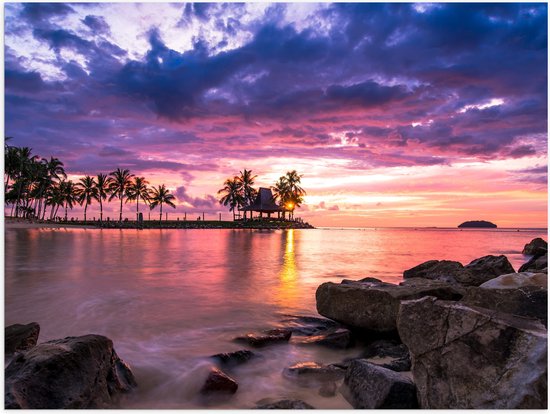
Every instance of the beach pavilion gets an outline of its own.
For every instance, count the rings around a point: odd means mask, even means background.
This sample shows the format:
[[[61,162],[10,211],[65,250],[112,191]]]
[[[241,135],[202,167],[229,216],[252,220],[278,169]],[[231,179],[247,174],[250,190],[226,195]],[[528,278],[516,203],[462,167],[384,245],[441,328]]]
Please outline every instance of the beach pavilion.
[[[264,213],[268,214],[267,215],[270,219],[272,214],[276,212],[278,214],[278,218],[280,218],[280,213],[286,211],[283,207],[277,205],[274,201],[274,197],[271,190],[272,189],[260,187],[256,198],[252,204],[238,209],[244,212],[244,217],[246,220],[246,212],[250,211],[250,215],[252,219],[252,212],[259,212],[261,218]]]

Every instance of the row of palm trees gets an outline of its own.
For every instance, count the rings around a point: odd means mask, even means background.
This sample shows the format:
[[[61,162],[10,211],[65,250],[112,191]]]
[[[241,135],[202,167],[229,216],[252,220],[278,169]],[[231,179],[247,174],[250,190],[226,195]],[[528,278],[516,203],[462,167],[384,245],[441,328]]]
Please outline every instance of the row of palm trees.
[[[252,175],[252,171],[244,169],[232,178],[227,179],[224,183],[224,187],[218,191],[220,204],[229,207],[229,210],[233,212],[233,219],[235,220],[236,211],[253,203],[258,192],[253,187],[257,175]],[[275,201],[279,206],[283,207],[283,219],[287,210],[293,216],[295,208],[300,206],[303,202],[303,198],[307,192],[300,186],[302,175],[297,174],[296,170],[292,170],[279,178],[275,185],[271,187]]]
[[[63,163],[58,159],[51,156],[49,160],[32,154],[32,150],[27,147],[20,148],[6,144],[11,139],[6,137],[5,152],[5,200],[7,204],[11,204],[11,216],[29,218],[45,219],[47,209],[50,208],[49,219],[55,219],[61,206],[65,211],[64,218],[67,222],[68,208],[72,209],[76,204],[84,205],[84,221],[87,221],[87,208],[96,200],[100,206],[100,221],[103,221],[103,203],[117,198],[120,202],[119,221],[122,221],[122,208],[124,202],[136,201],[136,220],[139,216],[140,200],[152,209],[160,205],[160,219],[161,221],[163,204],[175,208],[174,202],[175,198],[164,185],[148,188],[148,181],[143,177],[134,176],[128,169],[118,168],[107,175],[101,173],[96,176],[86,175],[75,183],[67,178]]]

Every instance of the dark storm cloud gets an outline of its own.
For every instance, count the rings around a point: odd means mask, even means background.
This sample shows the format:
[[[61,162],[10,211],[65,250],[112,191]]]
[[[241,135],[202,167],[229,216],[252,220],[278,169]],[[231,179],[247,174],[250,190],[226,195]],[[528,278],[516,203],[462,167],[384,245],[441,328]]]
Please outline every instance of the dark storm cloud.
[[[32,23],[41,23],[48,20],[53,17],[62,17],[74,13],[74,10],[69,5],[61,3],[24,3],[23,8],[20,14],[20,17],[27,20]]]
[[[99,16],[88,15],[81,21],[97,34],[110,34],[110,28],[103,17]]]
[[[44,85],[41,75],[37,72],[25,72],[7,68],[5,71],[5,82],[6,90],[17,90],[29,92],[39,92]]]

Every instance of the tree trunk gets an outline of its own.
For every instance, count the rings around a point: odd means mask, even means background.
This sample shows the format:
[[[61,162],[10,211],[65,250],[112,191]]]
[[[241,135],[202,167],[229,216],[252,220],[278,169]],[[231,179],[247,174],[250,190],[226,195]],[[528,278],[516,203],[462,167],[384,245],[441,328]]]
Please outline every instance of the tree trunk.
[[[136,221],[140,220],[139,219],[139,195],[138,193],[136,200]]]
[[[121,192],[120,197],[120,209],[119,222],[122,222],[122,208],[123,196]]]
[[[160,217],[159,222],[163,221],[162,220],[162,203],[160,203]]]
[[[87,220],[87,213],[86,215],[87,211],[88,203],[87,201],[85,205],[84,216],[84,220],[85,224]]]
[[[68,204],[69,203],[65,202],[65,222],[67,222],[67,216]]]
[[[102,224],[103,218],[102,203],[102,199],[100,195],[99,199],[100,205],[100,221]]]

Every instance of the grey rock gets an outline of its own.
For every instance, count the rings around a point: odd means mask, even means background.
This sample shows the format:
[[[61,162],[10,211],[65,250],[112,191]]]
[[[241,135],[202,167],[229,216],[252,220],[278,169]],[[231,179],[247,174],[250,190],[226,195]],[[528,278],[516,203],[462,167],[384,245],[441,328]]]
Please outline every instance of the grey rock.
[[[533,256],[531,259],[520,267],[519,272],[533,272],[537,273],[539,272],[543,272],[547,273],[547,253]]]
[[[486,282],[479,286],[480,288],[489,289],[515,289],[530,286],[543,288],[547,289],[547,281],[548,275],[545,273],[522,272],[518,273],[514,273],[502,275]]]
[[[415,385],[411,379],[402,374],[379,366],[368,362],[365,360],[357,359],[352,362],[346,372],[342,393],[354,408],[365,409],[409,409],[418,408]]]
[[[249,333],[244,336],[238,337],[233,340],[237,342],[245,343],[253,347],[262,347],[273,344],[285,342],[288,342],[292,334],[292,329],[274,329],[266,331],[264,334],[257,334]]]
[[[548,296],[546,288],[534,286],[526,286],[514,289],[504,288],[504,289],[481,287],[470,287],[461,302],[469,305],[488,309],[500,312],[531,318],[535,318],[539,320],[546,326],[548,313]]]
[[[246,350],[240,350],[228,353],[223,353],[212,355],[211,358],[215,360],[221,364],[228,367],[232,367],[247,362],[255,356],[257,356],[252,351]]]
[[[492,409],[547,408],[547,334],[545,328],[536,321],[472,306],[459,302],[442,301],[430,296],[422,299],[402,302],[398,319],[398,331],[403,342],[408,346],[412,361],[412,371],[418,391],[420,407],[426,409]]]
[[[222,371],[217,368],[212,367],[204,384],[200,391],[202,395],[203,394],[217,394],[221,393],[226,394],[233,394],[238,390],[238,385],[236,381]]]
[[[299,339],[295,339],[295,343],[300,344],[316,344],[335,349],[346,349],[352,347],[354,344],[354,339],[351,331],[345,328],[336,328],[324,333]]]
[[[369,283],[336,284],[331,282],[320,284],[316,292],[316,304],[319,314],[354,328],[366,329],[381,332],[391,332],[396,330],[396,320],[400,301],[404,300],[415,299],[426,296],[435,296],[444,299],[459,300],[462,296],[459,290],[448,284],[443,285],[439,283],[435,286],[402,286],[386,284]]]
[[[314,407],[301,400],[296,400],[286,399],[282,400],[272,403],[264,404],[260,404],[255,407],[258,409],[314,409]]]
[[[407,356],[397,359],[391,361],[386,363],[378,364],[379,365],[385,368],[392,370],[392,371],[401,372],[411,371],[412,365],[410,355],[407,355]]]
[[[404,271],[403,276],[404,279],[417,278],[421,278],[433,280],[438,280],[449,283],[456,283],[457,278],[463,278],[462,274],[468,272],[464,270],[464,266],[460,262],[445,260],[440,261],[438,260],[431,260]]]
[[[548,245],[548,244],[544,239],[540,238],[535,238],[525,245],[523,249],[522,254],[527,255],[541,255],[547,253]]]
[[[318,392],[320,396],[327,398],[335,396],[338,388],[336,382],[326,382],[319,388],[319,392]]]
[[[331,382],[339,380],[343,378],[345,373],[345,370],[334,365],[324,365],[309,361],[307,362],[301,362],[288,367],[283,370],[283,376],[288,379],[297,381],[303,385],[311,385],[312,383],[327,382]]]
[[[377,340],[369,344],[365,349],[361,357],[366,359],[374,357],[382,357],[403,358],[409,355],[408,349],[405,345],[394,340],[385,340]]]
[[[39,323],[33,322],[25,325],[19,324],[10,325],[5,328],[5,355],[7,356],[12,354],[17,351],[22,351],[27,350],[35,346],[37,343],[40,331]]]
[[[501,275],[505,274],[514,273],[515,271],[505,255],[498,256],[489,255],[476,259],[464,267],[469,271],[469,275],[465,274],[457,276],[457,281],[465,285],[469,285],[478,286],[487,281]]]
[[[79,337],[69,337],[40,344],[23,353],[17,354],[5,371],[5,408],[42,409],[109,408],[116,406],[122,393],[128,392],[137,385],[130,369],[117,355],[110,339],[99,335],[87,335]]]

